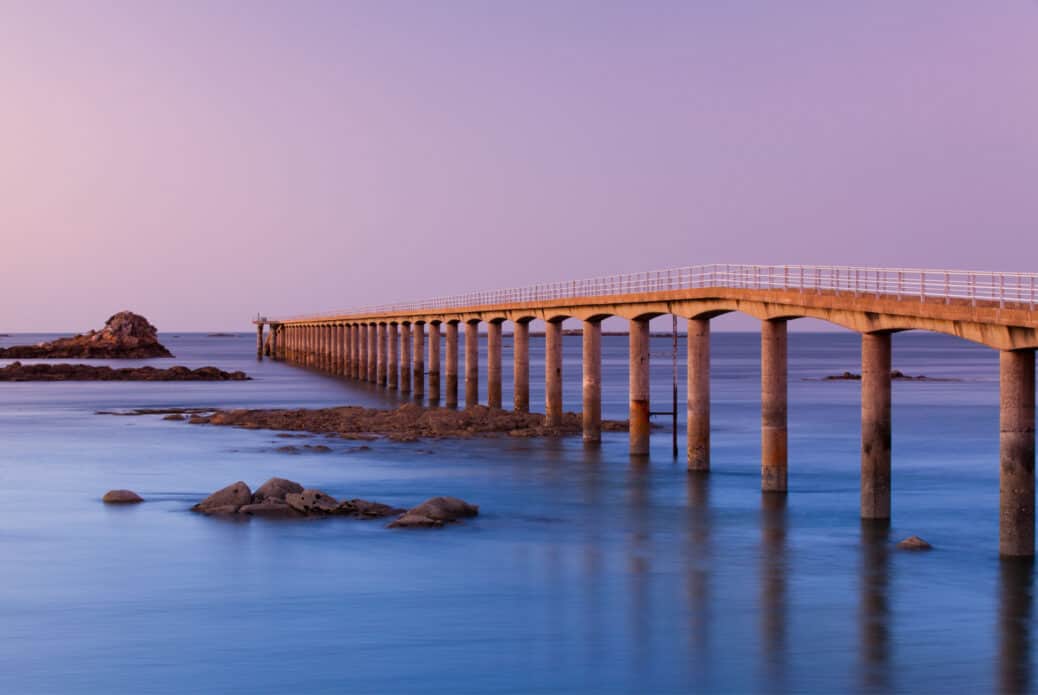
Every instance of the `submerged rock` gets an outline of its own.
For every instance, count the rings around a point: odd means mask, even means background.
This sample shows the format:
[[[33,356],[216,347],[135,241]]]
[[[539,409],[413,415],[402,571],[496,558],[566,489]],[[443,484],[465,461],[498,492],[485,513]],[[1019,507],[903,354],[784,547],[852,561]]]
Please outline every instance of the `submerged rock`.
[[[909,537],[896,544],[899,549],[916,551],[923,550],[931,550],[933,546],[923,539],[915,535]]]
[[[165,369],[160,369],[150,366],[116,369],[112,367],[80,364],[51,364],[39,363],[26,365],[16,361],[0,368],[0,381],[204,381],[235,381],[250,380],[247,375],[242,371],[226,372],[213,367],[204,367],[193,370],[182,366],[176,366]],[[184,419],[173,414],[164,419]]]
[[[400,515],[405,513],[404,509],[397,508],[381,503],[358,499],[351,499],[340,503],[337,510],[338,514],[360,519],[366,519],[381,518]]]
[[[410,509],[395,521],[389,524],[389,528],[439,527],[447,523],[452,523],[464,518],[477,516],[479,512],[479,507],[454,497],[436,497],[428,500],[417,506]]]
[[[102,498],[102,502],[106,504],[131,504],[140,503],[144,501],[138,494],[130,490],[121,489],[107,491]]]
[[[192,511],[196,511],[208,514],[236,513],[241,507],[252,503],[252,494],[248,486],[243,481],[238,481],[213,493],[201,502],[192,507]]]
[[[284,499],[270,497],[261,501],[242,506],[236,511],[240,514],[270,518],[297,518],[304,515],[285,502]]]
[[[14,346],[6,349],[0,348],[0,358],[95,358],[112,359],[127,358],[136,359],[174,356],[158,341],[156,328],[144,317],[129,311],[122,311],[110,317],[102,330],[29,346]]]

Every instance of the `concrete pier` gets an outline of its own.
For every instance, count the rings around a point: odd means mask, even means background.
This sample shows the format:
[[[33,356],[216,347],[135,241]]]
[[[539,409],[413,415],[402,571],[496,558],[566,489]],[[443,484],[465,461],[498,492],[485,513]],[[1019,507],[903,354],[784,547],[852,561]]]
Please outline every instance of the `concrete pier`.
[[[783,319],[762,320],[761,350],[762,442],[762,491],[787,492],[787,321]]]
[[[412,390],[414,399],[421,402],[424,398],[425,372],[425,334],[424,330],[425,326],[424,322],[415,322],[412,329],[413,349],[413,377]]]
[[[688,319],[687,328],[687,466],[690,471],[708,471],[710,467],[710,428],[711,424],[710,411],[710,320],[705,318]]]
[[[401,353],[400,376],[400,392],[403,394],[410,394],[412,381],[412,325],[407,322],[401,324]]]
[[[562,414],[562,321],[546,321],[545,326],[545,425],[550,426],[557,426],[561,424]]]
[[[862,364],[861,399],[861,518],[866,519],[889,519],[891,515],[891,397],[892,337],[890,333],[862,334],[861,355]]]
[[[431,322],[429,326],[428,347],[429,361],[427,366],[428,374],[428,400],[430,405],[438,405],[441,399],[440,356],[441,347],[440,322]]]
[[[649,454],[650,425],[650,392],[649,319],[632,319],[629,323],[629,390],[630,394],[629,411],[629,453],[634,456],[645,456]]]
[[[353,379],[359,380],[360,376],[362,360],[361,350],[362,336],[361,326],[358,324],[351,325],[351,375]]]
[[[1000,525],[999,552],[1005,556],[1034,556],[1035,549],[1035,349],[1000,351]]]
[[[456,408],[458,404],[458,323],[453,321],[447,323],[445,337],[445,358],[444,363],[446,386],[445,403],[448,408]]]
[[[585,320],[583,324],[582,367],[582,434],[584,442],[601,442],[601,322],[597,320]]]
[[[471,407],[478,404],[479,396],[479,370],[478,366],[479,358],[478,321],[468,321],[465,326],[465,408]]]
[[[264,330],[265,324],[261,323],[257,323],[257,359],[261,360],[263,356],[264,338]]]
[[[488,354],[487,363],[488,385],[488,399],[487,403],[489,407],[500,409],[502,404],[502,323],[498,321],[492,321],[487,323],[487,336]]]
[[[399,387],[399,345],[398,324],[394,322],[388,325],[388,366],[387,385],[390,390],[397,390]]]
[[[377,383],[377,357],[378,347],[377,328],[376,324],[372,323],[368,325],[367,338],[368,336],[368,351],[367,355],[368,359],[366,369],[366,380],[371,383]]]
[[[529,321],[522,320],[514,322],[513,343],[513,376],[514,380],[513,401],[514,410],[518,412],[529,412]]]
[[[358,380],[367,381],[368,349],[368,324],[360,324],[359,347],[359,357]]]
[[[377,383],[381,386],[387,386],[388,364],[388,340],[387,327],[385,323],[379,323],[377,327],[378,352],[377,355]]]

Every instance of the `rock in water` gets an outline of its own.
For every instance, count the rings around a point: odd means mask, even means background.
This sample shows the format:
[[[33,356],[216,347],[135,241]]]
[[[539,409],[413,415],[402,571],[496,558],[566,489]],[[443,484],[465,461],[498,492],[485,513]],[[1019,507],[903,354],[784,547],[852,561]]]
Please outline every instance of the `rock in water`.
[[[252,495],[250,489],[244,482],[239,481],[213,493],[201,502],[192,507],[192,511],[196,511],[211,514],[236,513],[242,506],[252,504]]]
[[[912,550],[916,551],[921,550],[928,550],[933,549],[931,545],[923,539],[917,536],[913,535],[897,543],[897,547],[904,550]]]
[[[130,490],[120,489],[107,491],[102,499],[103,503],[108,504],[131,504],[140,503],[144,501],[138,494]]]
[[[397,520],[389,524],[389,528],[405,528],[438,527],[448,523],[453,523],[464,517],[473,517],[478,515],[480,507],[468,503],[460,499],[451,497],[435,497],[409,510]]]
[[[352,499],[341,502],[337,510],[337,514],[359,519],[366,519],[381,518],[389,516],[397,516],[405,513],[404,509],[395,508],[385,504],[361,499]]]
[[[300,513],[291,507],[282,499],[272,497],[268,497],[261,502],[245,505],[238,509],[238,513],[240,514],[270,518],[290,518],[301,517]]]
[[[173,356],[157,339],[157,329],[142,316],[128,311],[122,311],[109,318],[102,330],[32,346],[16,346],[0,350],[0,358],[93,358],[110,359],[125,358],[136,359]]]
[[[299,493],[290,493],[286,495],[285,500],[290,507],[301,513],[313,515],[336,513],[339,504],[336,499],[319,490],[307,489]]]
[[[269,499],[276,499],[284,501],[287,495],[291,493],[297,494],[303,492],[303,486],[296,482],[278,477],[273,477],[267,481],[256,490],[253,496],[253,503],[259,503]]]

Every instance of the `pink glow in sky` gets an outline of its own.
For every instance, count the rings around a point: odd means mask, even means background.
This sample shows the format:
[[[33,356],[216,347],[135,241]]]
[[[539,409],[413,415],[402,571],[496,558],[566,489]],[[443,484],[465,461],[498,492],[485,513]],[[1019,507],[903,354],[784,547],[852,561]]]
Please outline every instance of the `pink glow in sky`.
[[[245,329],[255,311],[276,315],[603,274],[709,262],[866,264],[1038,271],[1038,3],[1033,0],[881,2],[355,2],[0,2],[0,331],[85,330],[125,307],[144,313],[163,330]]]

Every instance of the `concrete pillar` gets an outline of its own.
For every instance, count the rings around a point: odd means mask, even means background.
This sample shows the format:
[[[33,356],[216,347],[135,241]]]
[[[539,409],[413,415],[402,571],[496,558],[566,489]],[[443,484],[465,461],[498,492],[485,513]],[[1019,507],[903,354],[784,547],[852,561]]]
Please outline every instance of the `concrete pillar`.
[[[529,321],[519,321],[514,323],[513,342],[513,371],[514,381],[513,404],[516,412],[529,412]]]
[[[406,322],[401,324],[401,354],[400,377],[400,390],[402,394],[411,394],[412,372],[412,350],[411,323]]]
[[[350,328],[351,350],[351,375],[353,379],[359,379],[361,359],[360,354],[360,337],[361,333],[359,325],[355,324],[351,324]]]
[[[377,383],[377,365],[378,341],[377,328],[376,324],[372,323],[368,327],[368,331],[367,335],[368,339],[367,367],[366,380],[372,383]]]
[[[359,355],[358,378],[363,381],[367,381],[368,347],[368,324],[359,324],[360,331],[359,338]]]
[[[444,362],[446,383],[445,403],[448,408],[456,408],[458,404],[458,326],[457,322],[448,322],[446,327],[445,346],[446,353]]]
[[[379,323],[377,327],[378,353],[377,351],[377,383],[382,386],[386,386],[387,382],[388,362],[388,343],[387,328],[385,323]]]
[[[388,326],[388,349],[389,347],[387,384],[389,389],[393,390],[397,390],[399,386],[399,346],[398,323],[390,323]]]
[[[272,325],[270,334],[271,350],[271,357],[276,360],[279,359],[279,343],[278,336],[280,327],[276,325]]]
[[[582,364],[582,410],[583,442],[601,442],[601,322],[597,320],[584,320],[583,325]]]
[[[688,319],[687,331],[687,465],[689,471],[708,471],[710,466],[710,319]]]
[[[562,418],[562,321],[548,321],[545,325],[545,425],[550,426],[557,426],[561,424]]]
[[[342,376],[347,376],[347,353],[348,349],[347,342],[347,333],[345,324],[339,324],[337,328],[337,346],[338,356],[337,373]]]
[[[440,351],[441,347],[440,326],[440,322],[434,322],[429,324],[429,333],[428,394],[428,398],[430,405],[438,405],[441,397],[440,368]]]
[[[465,328],[465,407],[469,408],[478,404],[479,396],[479,371],[478,366],[479,356],[478,333],[478,320],[467,321]]]
[[[761,437],[762,447],[762,491],[786,492],[787,487],[787,322],[784,318],[762,321],[761,363],[762,427]]]
[[[1035,350],[1004,351],[1000,352],[1000,528],[999,551],[1003,556],[1034,556],[1035,549]]]
[[[310,325],[304,325],[301,330],[302,356],[302,363],[307,367],[311,366],[311,344],[312,334]]]
[[[487,371],[488,375],[488,406],[492,408],[501,409],[502,405],[502,346],[501,342],[502,326],[501,321],[492,321],[487,324],[488,344]]]
[[[344,324],[343,329],[344,333],[343,335],[344,353],[343,374],[347,377],[352,377],[353,353],[352,351],[353,345],[352,339],[353,335],[352,326],[349,324]]]
[[[891,514],[891,334],[862,334],[861,399],[862,414],[861,435],[861,518],[866,519],[889,519]]]
[[[649,454],[650,429],[650,389],[649,368],[650,364],[649,347],[649,319],[631,319],[629,329],[629,387],[630,391],[629,416],[629,453],[635,456],[644,456]]]
[[[412,389],[415,400],[420,401],[424,399],[425,365],[425,345],[424,322],[415,322],[413,329],[413,380]]]
[[[258,322],[257,327],[257,359],[262,360],[263,355],[264,339],[264,324]]]

